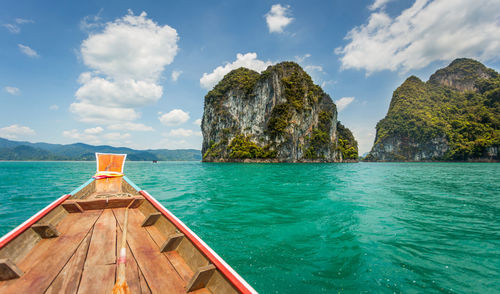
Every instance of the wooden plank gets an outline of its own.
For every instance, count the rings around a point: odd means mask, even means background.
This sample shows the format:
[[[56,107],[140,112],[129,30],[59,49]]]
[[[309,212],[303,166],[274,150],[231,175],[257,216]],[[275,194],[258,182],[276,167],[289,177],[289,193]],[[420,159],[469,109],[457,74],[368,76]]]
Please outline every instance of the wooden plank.
[[[96,210],[103,209],[122,208],[126,207],[132,203],[131,208],[135,208],[139,207],[144,199],[142,196],[136,196],[132,197],[124,197],[104,198],[100,198],[84,200],[67,200],[61,205],[65,206],[67,202],[71,204],[76,203],[84,210]]]
[[[127,243],[126,264],[125,268],[126,272],[126,281],[130,289],[131,293],[141,293],[141,287],[138,267],[137,263]],[[117,234],[117,240],[120,242],[117,242],[116,252],[120,252],[121,248],[122,231],[120,226],[116,226]]]
[[[80,245],[75,253],[64,267],[62,271],[58,275],[44,294],[69,293],[76,293],[78,288],[83,270],[84,265],[91,239],[92,235],[92,230],[90,230]]]
[[[66,200],[65,202],[61,204],[64,209],[69,213],[80,213],[84,211],[82,207],[79,205],[77,201],[73,200]]]
[[[209,265],[199,268],[191,280],[188,284],[186,288],[187,292],[189,292],[197,290],[206,287],[206,286],[211,278],[216,269],[214,265],[210,264]]]
[[[150,294],[152,293],[147,283],[145,278],[144,277],[143,273],[141,272],[139,268],[138,267],[139,273],[140,285],[141,289],[140,293],[143,294]]]
[[[234,294],[241,293],[228,281],[229,280],[225,277],[217,270],[218,271],[215,271],[212,277],[208,283],[206,287],[207,288],[213,293],[222,294]]]
[[[79,214],[69,214],[64,220],[60,222],[57,228],[61,234],[60,238],[42,239],[18,264],[18,266],[25,274],[18,279],[0,282],[0,293],[39,293],[45,291],[74,253],[89,231],[101,213],[101,211],[92,211]]]
[[[171,252],[167,252],[163,253],[167,256],[168,259],[176,270],[177,272],[185,282],[186,284],[190,281],[194,274],[194,273],[179,254],[177,251],[169,251]]]
[[[83,271],[78,293],[110,293],[113,288],[115,280],[116,260],[116,220],[111,210],[105,209],[102,214],[95,224]]]
[[[211,294],[213,293],[206,288],[202,288],[194,291],[188,292],[191,294]],[[221,293],[219,293],[215,292],[215,293],[219,294],[223,294]]]
[[[15,263],[8,259],[0,259],[0,281],[2,281],[19,278],[23,275],[23,272],[19,269]]]
[[[128,231],[129,237],[128,242],[132,252],[146,280],[149,287],[153,293],[185,293],[183,285],[183,281],[164,255],[159,252],[158,247],[151,238],[146,230],[140,226],[144,217],[138,210],[129,210]],[[120,226],[123,224],[124,216],[124,209],[113,209],[114,212]]]
[[[154,225],[159,218],[161,217],[161,213],[159,212],[155,212],[150,214],[144,219],[144,221],[141,226],[144,227]]]
[[[193,277],[194,273],[177,251],[170,251],[168,252],[164,252],[164,254],[168,259],[179,275],[184,281],[187,284],[190,280]],[[146,228],[146,229],[159,248],[165,243],[165,236],[160,232],[156,226],[151,226]]]
[[[179,245],[183,239],[184,238],[184,234],[180,233],[176,233],[171,235],[170,235],[162,245],[160,249],[160,252],[166,252],[174,250],[176,250]]]
[[[58,237],[60,234],[54,226],[50,224],[35,224],[30,227],[43,239],[52,238]]]
[[[196,271],[199,268],[205,266],[209,264],[208,258],[201,253],[192,243],[188,238],[183,238],[176,250],[179,254],[185,261],[188,264],[192,271]]]

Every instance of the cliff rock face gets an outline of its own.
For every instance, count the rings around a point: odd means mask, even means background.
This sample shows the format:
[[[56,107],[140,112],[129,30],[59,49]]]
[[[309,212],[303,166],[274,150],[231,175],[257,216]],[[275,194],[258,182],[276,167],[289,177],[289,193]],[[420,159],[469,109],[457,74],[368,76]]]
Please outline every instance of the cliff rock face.
[[[479,161],[495,161],[499,160],[498,148],[500,144],[500,77],[494,70],[486,68],[482,63],[469,59],[456,59],[448,67],[436,71],[426,83],[414,76],[410,77],[398,88],[394,92],[387,115],[376,125],[377,132],[374,145],[366,160],[371,161],[418,161],[441,160],[466,161],[470,160]]]
[[[343,160],[343,150],[338,142],[336,106],[328,95],[318,86],[314,85],[309,75],[298,65],[292,62],[284,62],[270,67],[260,74],[245,68],[240,68],[229,73],[205,97],[204,112],[202,122],[203,143],[202,147],[203,161],[259,161],[282,162],[334,162]],[[357,159],[357,144],[355,155],[350,154]]]

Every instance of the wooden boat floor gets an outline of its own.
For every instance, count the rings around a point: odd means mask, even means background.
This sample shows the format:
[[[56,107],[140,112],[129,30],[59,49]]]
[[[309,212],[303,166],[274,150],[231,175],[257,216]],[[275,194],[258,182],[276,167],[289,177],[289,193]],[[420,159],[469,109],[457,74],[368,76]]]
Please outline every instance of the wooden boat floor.
[[[119,253],[125,212],[124,207],[115,209],[93,210],[69,214],[56,226],[61,235],[56,238],[42,239],[35,246],[17,265],[24,273],[21,278],[0,282],[0,293],[110,293],[115,283],[116,275],[116,258]],[[152,236],[149,229],[141,226],[145,216],[137,209],[129,209],[129,213],[127,237],[127,250],[126,279],[132,293],[186,293],[185,288],[192,273],[183,259],[174,251],[167,254],[159,252],[158,236]],[[211,293],[208,289],[204,288],[191,293]]]

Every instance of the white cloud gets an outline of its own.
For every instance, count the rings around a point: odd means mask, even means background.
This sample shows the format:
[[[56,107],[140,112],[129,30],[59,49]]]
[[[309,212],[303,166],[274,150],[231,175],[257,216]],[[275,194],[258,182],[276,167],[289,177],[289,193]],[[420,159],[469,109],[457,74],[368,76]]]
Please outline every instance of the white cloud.
[[[84,132],[86,134],[98,134],[103,132],[105,130],[102,127],[98,126],[97,127],[85,129]]]
[[[370,11],[371,10],[375,10],[381,8],[382,8],[389,2],[393,0],[375,0],[372,5],[369,6]]]
[[[22,44],[18,44],[18,46],[21,52],[30,57],[36,58],[34,57],[39,57],[38,53],[34,50],[28,46]]]
[[[312,56],[310,55],[312,54],[306,53],[308,54],[304,54],[303,56],[295,56],[295,60],[299,63],[303,62],[306,59]]]
[[[293,17],[289,17],[290,13],[290,6],[283,6],[280,4],[276,4],[272,6],[270,11],[265,15],[268,28],[270,33],[282,33],[285,27],[293,21]]]
[[[337,110],[340,112],[344,109],[356,99],[353,97],[343,97],[338,100],[335,101],[336,107],[337,105]]]
[[[34,21],[33,20],[18,18],[16,18],[15,21],[16,23],[21,24],[30,23],[34,23]]]
[[[368,23],[354,28],[347,34],[346,39],[350,41],[346,46],[337,48],[335,52],[341,55],[342,69],[364,69],[369,74],[376,71],[387,70],[395,71],[399,70],[406,71],[425,67],[434,61],[447,61],[460,57],[470,57],[482,60],[498,59],[498,53],[500,49],[500,1],[480,0],[475,1],[463,0],[448,1],[444,0],[417,0],[413,5],[394,18],[382,11],[373,12],[368,19]]]
[[[154,129],[150,126],[145,125],[141,123],[124,122],[122,123],[109,125],[107,128],[111,130],[119,130],[138,131],[153,131]]]
[[[84,30],[102,28],[99,32],[90,33],[88,38],[82,42],[81,47],[82,60],[93,72],[83,72],[78,79],[81,86],[75,93],[76,101],[70,105],[70,110],[78,116],[80,121],[110,125],[110,129],[145,130],[152,130],[152,128],[138,123],[132,123],[141,116],[135,108],[151,104],[159,100],[163,94],[163,88],[159,83],[164,68],[172,62],[178,51],[178,36],[176,30],[167,25],[160,25],[148,18],[144,11],[136,17],[130,10],[127,15],[112,22],[100,25],[100,16],[87,17],[82,20],[81,26]]]
[[[52,105],[48,108],[51,110],[55,111],[59,109],[59,106],[54,104],[55,105]]]
[[[17,34],[21,32],[21,29],[19,25],[27,23],[34,23],[34,21],[32,20],[24,19],[20,18],[16,18],[15,21],[16,24],[3,24],[4,27],[8,29],[11,33]]]
[[[173,81],[177,81],[179,77],[183,72],[181,71],[173,70],[171,74],[171,77]]]
[[[309,71],[314,71],[323,72],[323,68],[322,66],[314,65],[308,65],[304,67],[304,68],[306,72]]]
[[[165,125],[169,126],[173,126],[182,124],[188,121],[190,117],[188,112],[184,112],[183,110],[179,109],[175,109],[159,117],[160,122]]]
[[[103,133],[104,129],[100,127],[93,128],[87,129],[80,133],[77,129],[63,131],[62,135],[67,138],[80,142],[97,145],[95,144],[123,145],[123,141],[128,139],[132,136],[128,133],[121,133],[117,132]]]
[[[20,137],[22,138],[26,136],[30,136],[35,134],[34,130],[26,126],[21,126],[17,124],[16,124],[11,125],[6,127],[0,128],[0,137],[1,137],[13,140],[17,139]]]
[[[83,32],[90,33],[98,29],[100,29],[105,25],[100,21],[102,20],[101,16],[100,16],[103,10],[102,7],[99,12],[95,15],[89,15],[84,17],[80,22],[80,28]]]
[[[200,81],[202,87],[208,90],[215,86],[224,76],[232,70],[242,67],[254,70],[260,72],[264,70],[273,63],[269,61],[262,61],[257,58],[257,53],[250,53],[244,54],[238,53],[235,61],[231,63],[227,63],[223,66],[219,66],[215,69],[210,74],[204,73]]]
[[[167,136],[174,137],[187,137],[198,136],[202,136],[202,135],[201,131],[194,131],[189,129],[177,128],[179,129],[174,129],[170,131],[167,135]]]
[[[201,119],[197,119],[192,123],[195,125],[200,126],[201,125],[202,119],[200,118]]]
[[[14,24],[3,24],[4,27],[8,29],[11,33],[17,34],[20,33],[21,30],[20,27]]]
[[[133,121],[139,118],[139,114],[132,108],[113,107],[109,107],[97,105],[85,101],[83,102],[75,102],[70,105],[70,111],[78,115],[81,121],[86,123],[107,124],[105,125],[121,122]]]
[[[4,90],[8,93],[12,95],[19,95],[20,93],[20,89],[16,87],[13,87],[8,86],[4,87]]]

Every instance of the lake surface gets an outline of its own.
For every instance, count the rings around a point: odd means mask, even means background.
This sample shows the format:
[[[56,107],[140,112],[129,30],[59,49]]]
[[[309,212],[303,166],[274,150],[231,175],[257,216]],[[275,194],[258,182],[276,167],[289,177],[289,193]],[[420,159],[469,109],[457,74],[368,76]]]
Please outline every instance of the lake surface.
[[[491,163],[369,163],[347,164],[225,164],[190,162],[127,162],[124,173],[140,187],[148,191],[189,226],[260,293],[330,293],[335,292],[358,293],[500,293],[500,164]],[[0,234],[5,234],[59,196],[68,193],[92,176],[95,171],[95,162],[0,162]]]

